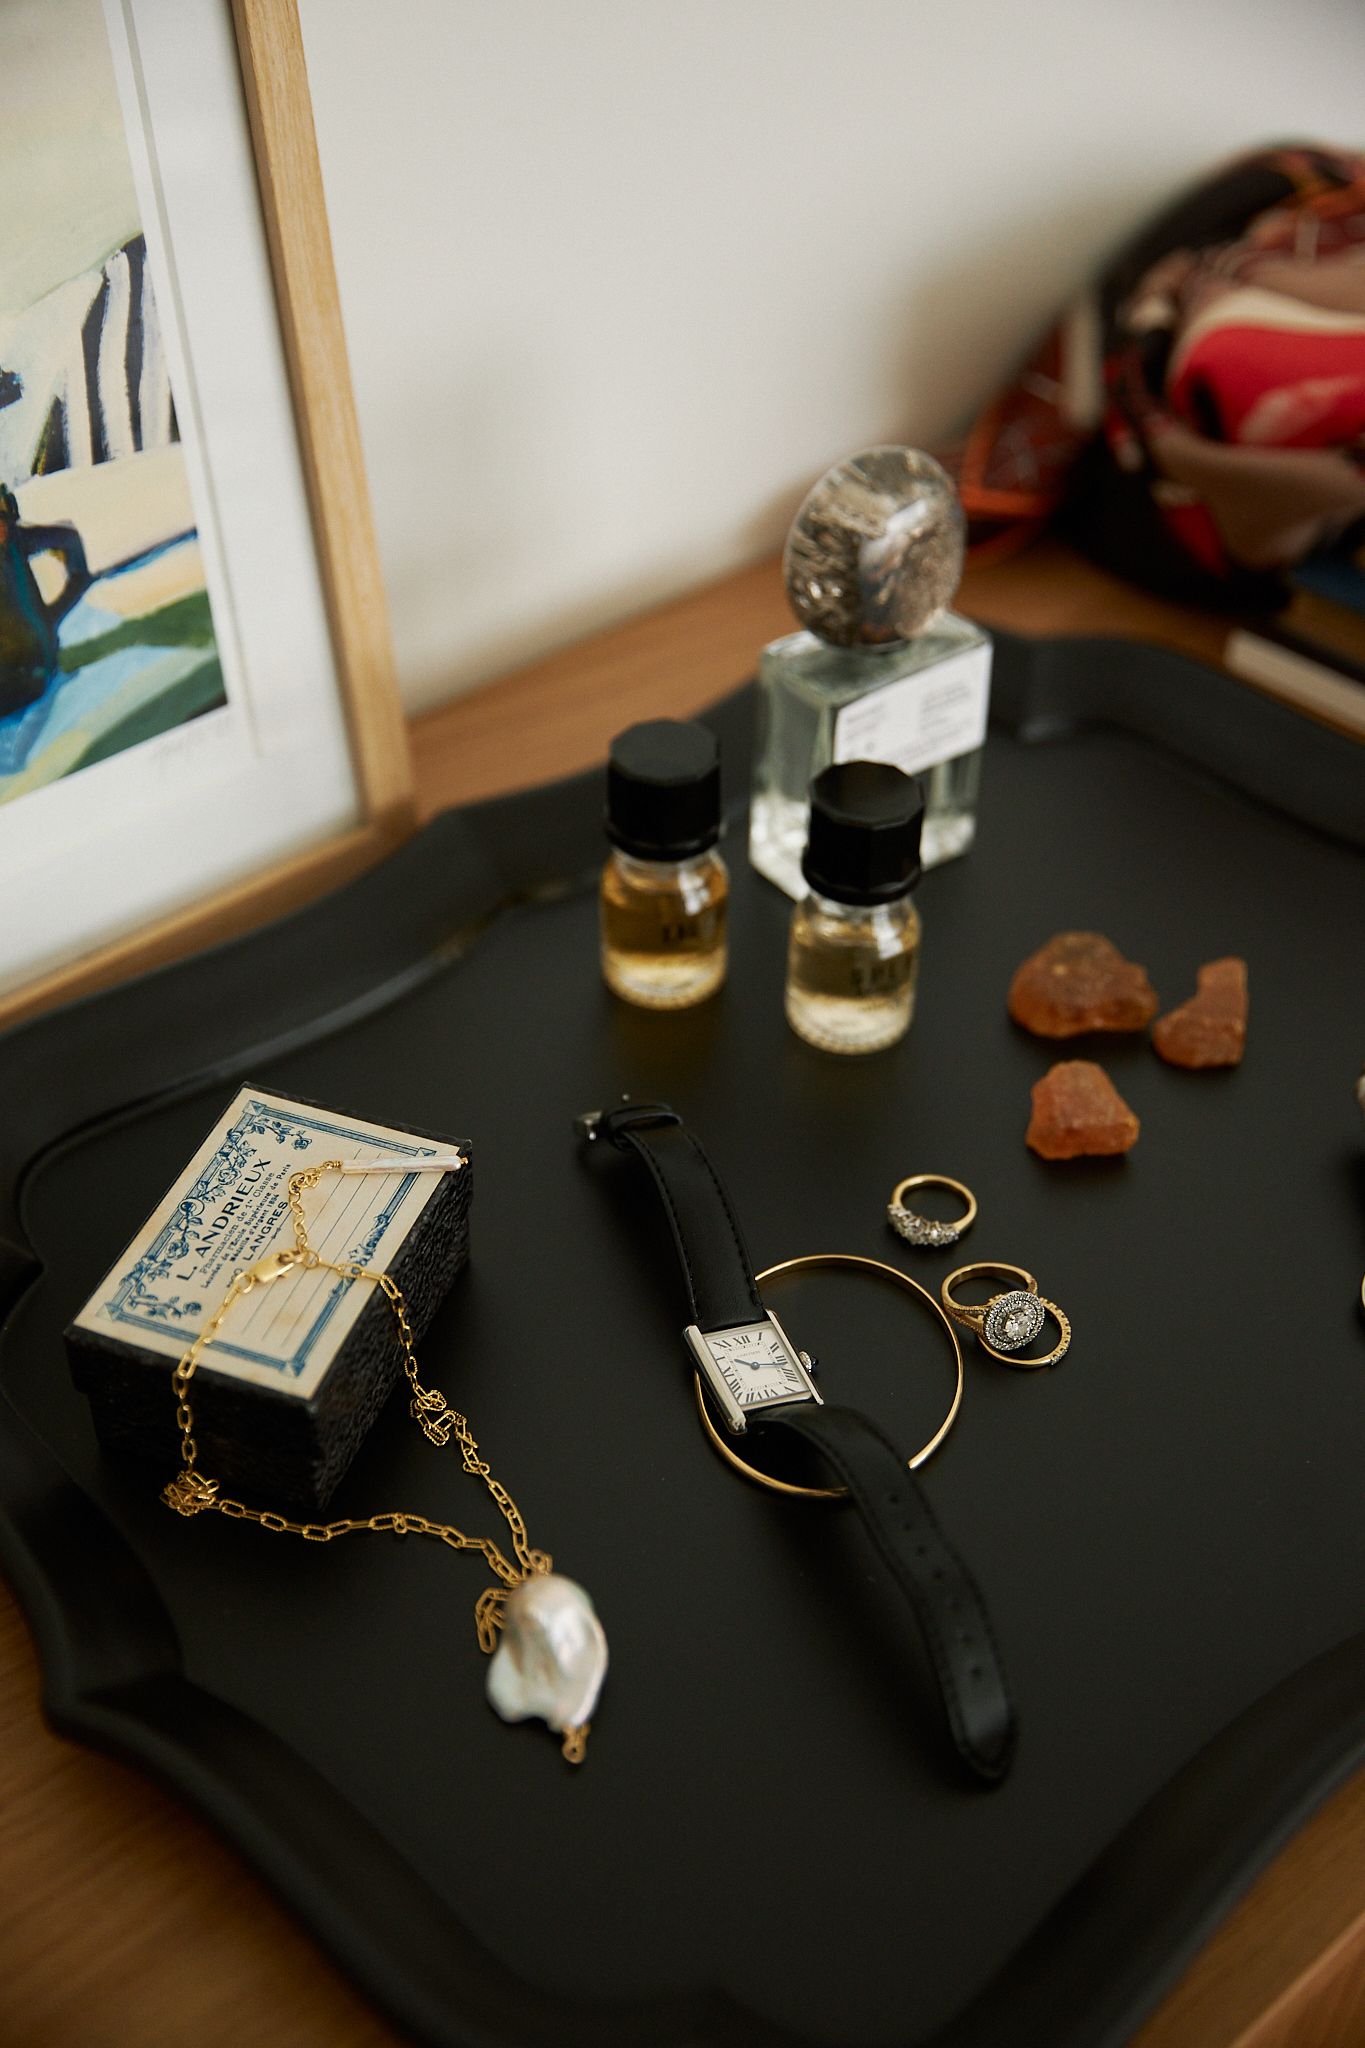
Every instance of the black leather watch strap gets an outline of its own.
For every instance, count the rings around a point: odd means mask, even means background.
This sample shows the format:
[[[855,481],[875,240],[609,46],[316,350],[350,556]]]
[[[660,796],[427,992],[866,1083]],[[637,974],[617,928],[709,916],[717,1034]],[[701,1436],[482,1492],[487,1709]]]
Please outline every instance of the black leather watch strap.
[[[856,1411],[813,1402],[795,1402],[755,1420],[756,1429],[793,1432],[814,1447],[859,1514],[878,1553],[910,1606],[927,1648],[953,1743],[962,1762],[980,1782],[998,1783],[1010,1766],[1016,1729],[1014,1713],[982,1599],[969,1572],[941,1531],[901,1452],[869,1419]],[[686,1283],[692,1320],[704,1332],[761,1319],[766,1314],[738,1224],[723,1185],[701,1146],[667,1104],[629,1104],[579,1121],[587,1136],[637,1156],[647,1167],[664,1203]]]
[[[846,1488],[875,1546],[912,1609],[932,1661],[953,1744],[966,1767],[983,1782],[997,1783],[1009,1769],[1017,1732],[1013,1706],[983,1600],[967,1568],[941,1530],[923,1492],[895,1445],[861,1412],[829,1405],[797,1404],[764,1418],[763,1430],[794,1432],[814,1446],[836,1481]]]
[[[740,1229],[725,1189],[703,1149],[668,1105],[631,1103],[603,1113],[591,1127],[591,1136],[637,1155],[647,1167],[663,1200],[686,1283],[692,1322],[704,1332],[756,1321],[766,1316]]]

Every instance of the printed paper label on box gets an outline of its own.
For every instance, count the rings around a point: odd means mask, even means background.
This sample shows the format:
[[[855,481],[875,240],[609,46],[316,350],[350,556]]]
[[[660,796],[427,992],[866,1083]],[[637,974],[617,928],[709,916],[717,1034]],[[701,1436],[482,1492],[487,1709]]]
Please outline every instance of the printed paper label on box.
[[[965,650],[910,676],[884,686],[841,710],[834,721],[832,759],[837,763],[859,759],[888,762],[909,774],[918,774],[939,763],[977,749],[986,737],[992,647],[988,643]]]
[[[286,1185],[292,1173],[325,1160],[440,1157],[442,1148],[410,1133],[317,1109],[258,1089],[244,1088],[76,1319],[76,1327],[178,1359],[218,1307],[234,1273],[295,1242]],[[310,1399],[372,1294],[372,1283],[304,1270],[255,1290],[235,1304],[199,1368],[274,1388],[301,1399]],[[413,1169],[353,1176],[329,1175],[304,1196],[309,1242],[324,1259],[385,1269],[441,1183],[442,1175]]]

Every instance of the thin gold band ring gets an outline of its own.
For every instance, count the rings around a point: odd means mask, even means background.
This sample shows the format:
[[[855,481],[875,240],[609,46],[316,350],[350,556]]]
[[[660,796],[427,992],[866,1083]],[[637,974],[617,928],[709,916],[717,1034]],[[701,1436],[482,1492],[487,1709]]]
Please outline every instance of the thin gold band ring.
[[[963,1394],[964,1370],[962,1351],[952,1320],[929,1291],[897,1268],[869,1257],[847,1253],[810,1254],[779,1262],[756,1275],[758,1286],[787,1273],[819,1267],[861,1270],[905,1288],[921,1298],[943,1324],[953,1350],[957,1381],[948,1413],[928,1442],[906,1462],[911,1471],[923,1465],[942,1443],[957,1417]],[[746,1477],[772,1491],[795,1497],[829,1499],[844,1498],[847,1489],[804,1485],[777,1479],[741,1458],[720,1432],[708,1409],[701,1374],[694,1372],[695,1398],[704,1431],[721,1458]]]

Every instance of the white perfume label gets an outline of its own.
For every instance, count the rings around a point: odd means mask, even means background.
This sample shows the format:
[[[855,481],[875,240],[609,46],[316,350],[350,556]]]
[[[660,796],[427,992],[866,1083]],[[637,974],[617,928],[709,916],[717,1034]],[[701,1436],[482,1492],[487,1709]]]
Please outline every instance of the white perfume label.
[[[421,1158],[449,1157],[449,1149],[399,1130],[328,1112],[258,1089],[244,1087],[76,1319],[79,1328],[179,1358],[215,1311],[235,1273],[295,1241],[286,1188],[292,1173],[325,1160],[411,1159],[414,1167],[352,1176],[328,1175],[304,1197],[309,1240],[323,1259],[385,1269],[442,1181],[440,1172],[418,1170]],[[269,1386],[303,1400],[310,1399],[372,1294],[372,1284],[324,1272],[294,1271],[235,1302],[219,1335],[203,1356],[200,1369]]]
[[[832,759],[837,763],[858,759],[887,762],[912,775],[979,748],[986,738],[992,645],[988,642],[969,648],[869,694],[839,711],[834,722]]]

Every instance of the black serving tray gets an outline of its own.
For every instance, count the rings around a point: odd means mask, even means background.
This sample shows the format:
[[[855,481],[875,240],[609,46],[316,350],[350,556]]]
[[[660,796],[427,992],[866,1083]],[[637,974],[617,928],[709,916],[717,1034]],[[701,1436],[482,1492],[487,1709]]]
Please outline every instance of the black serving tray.
[[[651,1017],[616,1006],[597,981],[594,929],[599,797],[592,777],[445,815],[366,878],[277,926],[22,1028],[1,1043],[6,1324],[0,1356],[0,1539],[42,1653],[47,1711],[59,1730],[141,1764],[215,1822],[413,2039],[468,2048],[654,2042],[854,2048],[920,2043],[1079,2048],[1124,2040],[1259,1865],[1361,1756],[1365,1733],[1365,1365],[1362,1131],[1351,1088],[1365,1048],[1365,752],[1176,654],[1112,642],[1001,640],[977,850],[925,879],[921,1009],[902,1048],[846,1063],[802,1047],[781,1019],[786,902],[750,873],[734,811],[733,971],[724,994],[695,1014]],[[596,1596],[614,1661],[583,1769],[572,1772],[539,1727],[506,1730],[487,1709],[471,1617],[480,1571],[432,1544],[364,1538],[325,1552],[231,1523],[174,1521],[143,1477],[104,1464],[61,1354],[61,1328],[243,1078],[400,1124],[468,1130],[480,1149],[471,1264],[427,1336],[423,1371],[465,1409],[539,1541]],[[917,1678],[891,1648],[877,1579],[838,1508],[778,1502],[728,1473],[700,1436],[678,1333],[682,1308],[660,1233],[614,1165],[577,1156],[571,1118],[626,1091],[674,1100],[714,1152],[762,1261],[828,1248],[888,1255],[934,1286],[950,1262],[892,1240],[881,1212],[902,1173],[938,1169],[976,1189],[982,1216],[959,1256],[1023,1262],[1073,1317],[1074,1349],[1053,1373],[1013,1374],[972,1353],[961,1419],[923,1481],[989,1597],[1020,1708],[1019,1760],[1002,1790],[966,1790],[944,1761]],[[1144,1128],[1129,1160],[1047,1167],[1023,1147],[1029,1090],[1051,1053],[1007,1022],[1003,995],[1018,959],[1060,927],[1100,928],[1148,968],[1167,1005],[1189,994],[1199,962],[1235,950],[1250,962],[1251,1043],[1240,1071],[1194,1077],[1165,1068],[1140,1040],[1101,1051]],[[891,1294],[824,1277],[783,1295],[787,1324],[819,1353],[825,1388],[927,1435],[948,1397],[942,1332]],[[339,1514],[404,1506],[481,1525],[486,1502],[393,1403],[333,1504]],[[718,709],[731,795],[745,788],[751,698]]]

